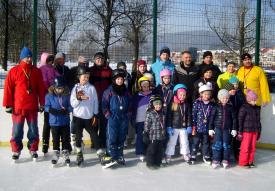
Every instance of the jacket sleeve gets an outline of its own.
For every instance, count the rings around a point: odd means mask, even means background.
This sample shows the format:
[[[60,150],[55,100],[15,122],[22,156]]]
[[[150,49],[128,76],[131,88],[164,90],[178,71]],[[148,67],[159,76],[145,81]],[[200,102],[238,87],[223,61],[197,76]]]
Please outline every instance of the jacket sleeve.
[[[192,109],[190,105],[191,104],[187,104],[187,127],[193,126],[192,125]]]
[[[150,130],[151,125],[152,127],[152,120],[150,114],[150,112],[146,112],[146,115],[144,125],[144,130],[145,132],[149,132]]]
[[[260,73],[259,77],[260,85],[260,89],[261,95],[260,95],[262,99],[262,103],[269,103],[271,101],[269,88],[268,83],[264,72],[260,67]]]
[[[246,114],[245,107],[241,107],[239,111],[238,117],[239,125],[239,132],[241,132],[242,134],[244,126],[244,122]]]
[[[231,108],[232,112],[231,113],[232,117],[231,115],[232,119],[232,130],[237,130],[237,120],[236,111],[232,106]]]
[[[222,78],[221,80],[222,75],[219,75],[217,79],[217,84],[220,89],[222,85],[221,82]]]
[[[48,93],[45,97],[45,112],[49,112],[50,107],[51,109],[51,104],[49,95]]]
[[[14,70],[10,70],[6,78],[4,88],[3,107],[4,106],[5,107],[14,107],[14,87],[15,85],[12,79],[12,74],[10,73]]]
[[[76,94],[76,85],[72,90],[71,92],[70,103],[73,108],[77,107],[79,105],[81,101],[77,99]]]
[[[197,124],[197,114],[198,110],[197,105],[198,105],[196,101],[193,103],[192,115],[193,121],[193,126],[195,126],[196,128]]]
[[[217,114],[217,107],[219,106],[214,106],[210,114],[209,125],[209,130],[214,130],[215,128],[214,122]]]
[[[109,89],[108,89],[104,91],[102,98],[102,110],[105,117],[107,118],[111,115],[110,108],[110,102],[109,104],[110,98],[110,93],[111,93]]]
[[[45,100],[46,90],[42,75],[41,70],[37,69],[38,73],[37,78],[37,84],[38,88],[39,102],[40,106],[44,106],[45,104]]]
[[[92,90],[93,95],[92,93],[93,97],[93,108],[94,106],[93,110],[95,115],[97,115],[99,111],[98,112],[99,108],[98,109],[99,105],[97,93],[95,88],[93,85]]]
[[[73,111],[73,109],[70,102],[70,96],[68,96],[66,100],[67,100],[66,106],[67,104],[67,110],[69,113]]]
[[[166,127],[172,127],[173,123],[172,125],[173,118],[172,120],[173,116],[172,107],[172,101],[167,107],[167,112],[166,123]]]

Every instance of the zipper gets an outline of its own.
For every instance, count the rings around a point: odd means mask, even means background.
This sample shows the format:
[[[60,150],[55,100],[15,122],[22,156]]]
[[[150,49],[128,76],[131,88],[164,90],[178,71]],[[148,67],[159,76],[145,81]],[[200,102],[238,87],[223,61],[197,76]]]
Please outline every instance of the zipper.
[[[225,118],[225,106],[222,106],[223,115],[222,116],[222,127],[224,130]]]

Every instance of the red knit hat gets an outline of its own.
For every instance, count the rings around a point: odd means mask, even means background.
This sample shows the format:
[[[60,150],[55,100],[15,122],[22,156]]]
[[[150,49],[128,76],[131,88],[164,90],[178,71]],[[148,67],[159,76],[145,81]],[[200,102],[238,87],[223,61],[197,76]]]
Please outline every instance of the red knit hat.
[[[138,68],[139,66],[143,65],[147,66],[146,61],[142,60],[138,60],[137,63]]]

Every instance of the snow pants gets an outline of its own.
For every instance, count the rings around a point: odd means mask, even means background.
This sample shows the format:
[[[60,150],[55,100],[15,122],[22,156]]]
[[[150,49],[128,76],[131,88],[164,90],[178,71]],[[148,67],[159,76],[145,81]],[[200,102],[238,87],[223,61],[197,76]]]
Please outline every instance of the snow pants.
[[[241,143],[239,159],[239,164],[240,166],[244,166],[250,164],[254,162],[254,157],[256,149],[256,144],[258,133],[256,132],[243,132],[243,138]]]
[[[144,155],[145,153],[145,146],[143,142],[143,136],[144,126],[144,122],[139,122],[135,124],[137,138],[136,136],[136,155]]]
[[[213,157],[212,155],[212,160],[219,161],[225,160],[229,161],[230,157],[231,148],[230,143],[231,138],[230,131],[231,130],[227,129],[216,128],[213,142],[212,147],[212,151]]]

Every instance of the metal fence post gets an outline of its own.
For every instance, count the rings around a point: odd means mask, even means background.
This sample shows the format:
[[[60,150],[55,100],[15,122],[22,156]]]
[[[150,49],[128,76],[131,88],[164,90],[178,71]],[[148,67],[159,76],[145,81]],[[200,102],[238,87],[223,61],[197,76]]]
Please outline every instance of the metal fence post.
[[[157,4],[157,0],[153,0],[153,44],[152,59],[152,63],[154,63],[156,59],[157,43],[157,11],[158,9]]]
[[[34,0],[33,3],[34,3],[33,6],[33,15],[32,22],[33,20],[32,25],[32,43],[33,59],[33,64],[36,65],[37,63],[37,14],[38,16],[37,9],[37,4],[38,4],[37,0]]]
[[[261,30],[260,32],[261,26],[261,0],[257,0],[256,18],[256,37],[255,54],[255,64],[258,65],[259,65],[260,48],[260,34]]]

